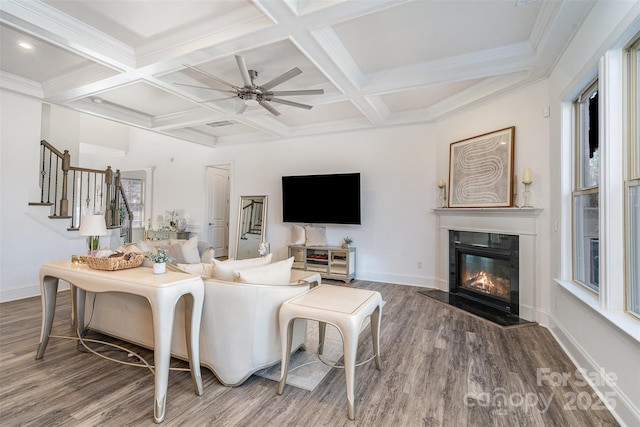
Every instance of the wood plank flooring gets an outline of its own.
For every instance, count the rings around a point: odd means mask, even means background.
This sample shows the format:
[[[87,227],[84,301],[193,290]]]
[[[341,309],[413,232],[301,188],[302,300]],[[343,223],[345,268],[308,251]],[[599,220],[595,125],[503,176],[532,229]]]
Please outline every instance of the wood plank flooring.
[[[536,326],[505,330],[418,294],[416,287],[359,281],[349,285],[379,291],[387,302],[383,310],[381,333],[382,371],[376,371],[373,361],[356,369],[356,421],[347,420],[344,372],[335,368],[312,393],[289,385],[282,396],[276,396],[277,383],[253,376],[239,388],[223,387],[208,370],[203,368],[204,396],[196,397],[188,371],[170,373],[165,426],[546,426],[617,426],[615,419],[599,402],[590,388],[576,381],[574,366],[545,328]],[[0,304],[0,425],[8,426],[152,426],[153,377],[147,369],[120,365],[93,355],[77,351],[75,342],[57,338],[51,339],[43,360],[35,361],[41,323],[40,297]],[[59,294],[53,334],[72,336],[74,332],[70,322],[70,298],[68,291]],[[571,373],[566,386],[553,386],[547,381],[539,381],[537,370],[546,368],[553,373]],[[360,338],[358,361],[372,356],[369,329]],[[152,352],[126,344],[152,362]],[[110,357],[128,360],[125,353],[108,351]],[[174,361],[174,366],[185,367],[185,362]],[[581,393],[581,404],[571,399]]]

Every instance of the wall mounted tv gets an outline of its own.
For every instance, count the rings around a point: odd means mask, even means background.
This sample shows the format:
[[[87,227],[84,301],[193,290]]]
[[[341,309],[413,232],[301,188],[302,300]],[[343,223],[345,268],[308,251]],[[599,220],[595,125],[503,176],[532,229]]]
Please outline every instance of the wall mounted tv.
[[[296,176],[282,176],[283,222],[334,224],[361,224],[360,172],[341,174],[308,175]]]

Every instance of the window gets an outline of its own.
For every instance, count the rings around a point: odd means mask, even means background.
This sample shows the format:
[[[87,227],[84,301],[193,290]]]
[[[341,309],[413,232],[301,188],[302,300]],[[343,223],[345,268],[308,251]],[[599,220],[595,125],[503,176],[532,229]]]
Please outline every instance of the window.
[[[143,221],[144,213],[144,203],[143,199],[144,191],[144,181],[139,179],[121,178],[121,184],[133,215],[133,221],[131,225],[132,228],[140,228],[144,227]],[[125,206],[122,203],[121,206]]]
[[[574,144],[574,183],[572,196],[573,200],[573,272],[574,280],[594,291],[599,292],[599,194],[600,172],[599,140],[598,91],[598,81],[589,86],[574,102],[575,139]]]
[[[628,51],[629,77],[629,114],[629,142],[628,146],[629,158],[627,179],[625,183],[626,212],[628,233],[626,237],[627,241],[627,311],[640,317],[640,130],[640,74],[637,70],[640,70],[640,41],[637,41]]]

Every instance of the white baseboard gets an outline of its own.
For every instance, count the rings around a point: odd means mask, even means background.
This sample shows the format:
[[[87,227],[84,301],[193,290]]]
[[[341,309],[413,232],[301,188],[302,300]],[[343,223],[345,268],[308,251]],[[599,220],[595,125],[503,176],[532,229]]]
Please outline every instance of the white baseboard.
[[[17,300],[41,295],[40,288],[40,284],[26,284],[7,289],[0,289],[0,302],[5,302]],[[57,291],[68,290],[69,286],[65,281],[60,281]]]

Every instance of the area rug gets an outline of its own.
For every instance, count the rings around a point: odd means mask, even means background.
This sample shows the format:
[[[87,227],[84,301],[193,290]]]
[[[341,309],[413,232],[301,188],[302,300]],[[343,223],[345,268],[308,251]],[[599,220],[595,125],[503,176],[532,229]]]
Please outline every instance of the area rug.
[[[292,354],[289,364],[289,372],[287,376],[287,384],[304,390],[313,391],[322,381],[331,369],[330,365],[334,364],[340,360],[340,365],[343,353],[342,342],[339,332],[334,326],[327,324],[325,338],[325,344],[322,359],[326,364],[320,360],[317,353],[318,341],[318,322],[308,320],[307,325],[306,351],[299,350]],[[277,364],[256,372],[255,375],[274,381],[279,381],[281,372],[281,363]],[[365,322],[368,326],[368,321]]]

